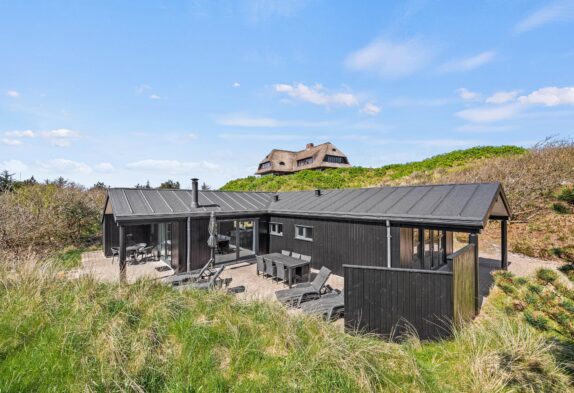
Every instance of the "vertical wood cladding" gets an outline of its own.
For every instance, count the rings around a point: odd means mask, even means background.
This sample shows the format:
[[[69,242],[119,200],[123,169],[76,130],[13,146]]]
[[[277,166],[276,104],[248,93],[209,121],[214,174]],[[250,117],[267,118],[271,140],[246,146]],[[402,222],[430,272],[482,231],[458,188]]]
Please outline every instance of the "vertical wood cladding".
[[[450,335],[450,323],[453,317],[453,286],[452,273],[429,271],[371,267],[344,266],[345,325],[350,329],[358,328],[363,331],[396,337],[407,332],[410,326],[414,327],[421,339],[433,339]]]
[[[111,247],[119,247],[119,229],[115,222],[112,214],[105,214],[104,216],[102,225],[103,229],[103,250],[106,257],[112,257]]]
[[[211,257],[210,252],[211,251],[207,243],[209,236],[208,228],[209,222],[209,218],[191,219],[191,270],[200,269],[204,266]]]
[[[374,266],[386,266],[386,246],[387,238],[386,227],[384,223],[368,223],[353,221],[341,221],[298,218],[277,216],[272,215],[268,221],[283,224],[283,236],[269,235],[269,252],[280,252],[284,250],[292,251],[312,257],[312,267],[318,269],[326,265],[334,274],[343,275],[342,264],[350,264]],[[295,239],[295,225],[300,225],[313,227],[313,241]],[[392,241],[397,243],[397,246],[391,248],[398,248],[399,240],[398,236]]]

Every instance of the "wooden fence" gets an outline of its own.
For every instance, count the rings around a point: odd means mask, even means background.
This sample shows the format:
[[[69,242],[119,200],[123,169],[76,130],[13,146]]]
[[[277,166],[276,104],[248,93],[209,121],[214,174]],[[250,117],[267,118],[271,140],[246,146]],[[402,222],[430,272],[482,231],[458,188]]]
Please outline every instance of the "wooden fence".
[[[458,324],[471,319],[476,315],[476,275],[475,244],[470,244],[447,257],[448,264],[452,266],[453,276],[453,297],[454,323]]]
[[[452,273],[426,270],[419,270],[365,266],[344,265],[345,315],[345,323],[348,328],[395,337],[399,336],[410,330],[415,330],[421,339],[433,339],[450,335],[451,322],[453,317],[452,281]]]
[[[474,245],[470,244],[447,258],[453,271],[421,270],[367,266],[344,265],[345,324],[348,329],[378,334],[395,338],[414,329],[421,339],[434,339],[449,336],[453,325],[473,318],[475,314],[476,263]]]

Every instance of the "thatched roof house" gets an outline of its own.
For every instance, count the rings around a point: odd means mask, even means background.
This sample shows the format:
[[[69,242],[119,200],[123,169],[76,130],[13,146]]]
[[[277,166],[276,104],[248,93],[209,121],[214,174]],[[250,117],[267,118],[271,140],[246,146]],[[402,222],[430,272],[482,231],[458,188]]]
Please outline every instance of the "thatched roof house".
[[[327,142],[316,146],[312,143],[308,143],[305,149],[300,151],[291,151],[274,149],[260,162],[256,174],[260,175],[275,174],[290,174],[301,170],[312,169],[351,167],[345,154],[330,142]]]

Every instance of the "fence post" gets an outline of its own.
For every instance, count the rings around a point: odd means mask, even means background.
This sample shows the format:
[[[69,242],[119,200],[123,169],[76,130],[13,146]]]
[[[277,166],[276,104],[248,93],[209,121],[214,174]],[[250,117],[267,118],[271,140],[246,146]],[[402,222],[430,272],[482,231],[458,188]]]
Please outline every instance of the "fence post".
[[[469,244],[474,244],[474,259],[475,281],[475,315],[479,314],[481,304],[479,282],[479,273],[480,275],[479,266],[479,243],[478,234],[474,233],[469,235]]]

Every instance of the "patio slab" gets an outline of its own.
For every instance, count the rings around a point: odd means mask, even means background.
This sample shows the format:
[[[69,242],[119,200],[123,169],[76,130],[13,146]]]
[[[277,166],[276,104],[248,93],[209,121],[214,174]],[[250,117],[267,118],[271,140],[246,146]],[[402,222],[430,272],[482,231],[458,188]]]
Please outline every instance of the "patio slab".
[[[82,254],[82,267],[80,273],[84,275],[89,274],[93,276],[96,280],[107,282],[119,282],[119,262],[117,257],[112,262],[112,258],[107,258],[102,251],[95,251]],[[146,262],[132,263],[128,262],[126,271],[128,283],[132,283],[141,278],[147,278],[154,279],[168,276],[175,273],[168,265],[161,261],[148,261]],[[166,267],[170,269],[164,271],[159,271],[155,269],[159,267]]]

